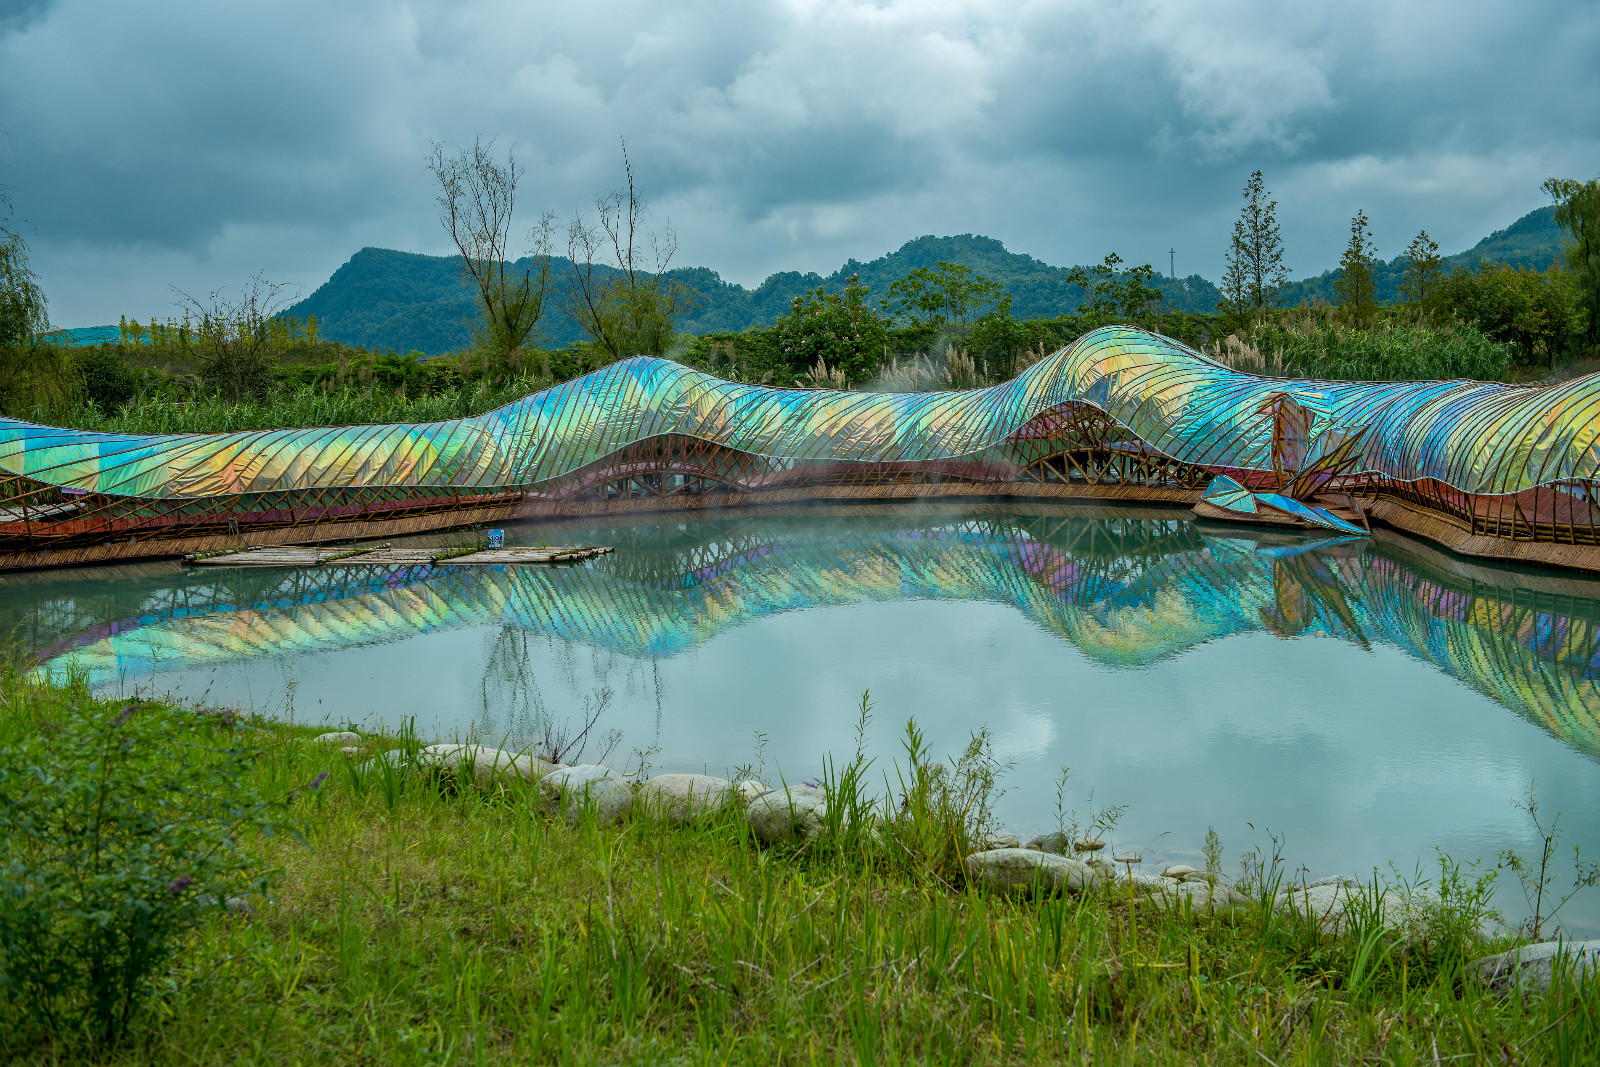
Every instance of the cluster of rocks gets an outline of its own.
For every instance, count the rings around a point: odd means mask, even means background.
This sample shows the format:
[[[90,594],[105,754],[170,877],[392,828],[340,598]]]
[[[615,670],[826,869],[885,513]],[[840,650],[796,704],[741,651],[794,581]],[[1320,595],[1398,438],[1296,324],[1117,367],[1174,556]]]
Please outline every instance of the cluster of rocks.
[[[364,774],[382,770],[385,764],[394,769],[448,775],[458,781],[470,781],[481,789],[500,783],[518,781],[535,785],[541,806],[574,822],[590,814],[599,825],[614,825],[636,811],[673,823],[690,822],[718,810],[736,799],[749,802],[769,792],[765,785],[752,781],[736,782],[704,774],[662,774],[637,785],[604,764],[562,765],[528,754],[469,744],[438,744],[423,748],[408,759],[396,750],[379,754],[357,769]]]
[[[1187,903],[1192,914],[1255,905],[1259,897],[1239,891],[1224,874],[1203,872],[1187,864],[1167,865],[1157,875],[1138,870],[1144,859],[1139,853],[1117,853],[1108,858],[1099,854],[1105,843],[1097,839],[1068,840],[1063,834],[1040,835],[1019,848],[1015,836],[989,842],[990,847],[966,858],[967,874],[973,882],[998,892],[1044,892],[1113,889],[1143,898],[1148,906],[1180,912]],[[1285,884],[1277,889],[1273,903],[1277,909],[1301,914],[1335,935],[1374,912],[1386,928],[1403,931],[1416,920],[1414,904],[1391,890],[1374,894],[1355,879],[1328,876],[1314,881]]]
[[[1169,865],[1158,876],[1135,870],[1143,858],[1136,854],[1118,854],[1109,859],[1099,855],[1104,843],[1094,839],[1070,841],[1059,833],[1040,836],[1019,847],[1015,836],[988,841],[991,847],[968,856],[965,862],[969,880],[992,891],[1006,893],[1086,892],[1116,888],[1147,899],[1150,904],[1163,909],[1180,909],[1187,900],[1193,913],[1246,905],[1250,899],[1233,889],[1224,877],[1210,876],[1186,864]]]

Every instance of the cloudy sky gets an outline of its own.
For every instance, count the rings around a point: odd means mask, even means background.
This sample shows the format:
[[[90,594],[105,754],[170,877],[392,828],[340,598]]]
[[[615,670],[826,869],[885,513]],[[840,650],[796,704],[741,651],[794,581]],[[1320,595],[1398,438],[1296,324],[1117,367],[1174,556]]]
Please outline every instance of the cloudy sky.
[[[618,181],[623,137],[657,218],[678,231],[680,265],[706,265],[747,286],[780,269],[832,271],[846,258],[873,259],[918,234],[982,233],[1056,265],[1097,260],[1110,251],[1141,261],[1217,277],[1244,178],[1259,167],[1279,203],[1289,265],[1298,277],[1333,265],[1355,208],[1370,214],[1381,255],[1394,256],[1424,226],[1452,253],[1545,202],[1537,186],[1550,174],[1588,178],[1600,171],[1600,6],[1586,0],[1301,3],[928,0],[877,3],[732,0],[555,3],[524,0],[166,0],[0,0],[0,184],[9,185],[58,324],[85,325],[172,312],[171,286],[199,293],[261,273],[310,291],[362,245],[446,252],[423,160],[430,144],[493,136],[528,168],[519,199],[530,223],[541,208],[568,213]]]

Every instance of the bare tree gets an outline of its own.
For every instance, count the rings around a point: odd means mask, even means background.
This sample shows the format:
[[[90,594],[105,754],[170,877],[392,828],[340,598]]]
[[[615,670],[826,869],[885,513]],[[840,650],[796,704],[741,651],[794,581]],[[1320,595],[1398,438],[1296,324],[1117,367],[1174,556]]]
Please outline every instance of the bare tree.
[[[676,235],[669,225],[658,231],[644,229],[645,199],[638,190],[624,141],[622,148],[626,187],[595,197],[597,221],[592,224],[575,214],[568,226],[569,283],[561,297],[564,312],[588,335],[591,341],[615,359],[637,354],[662,354],[670,346],[674,333],[673,319],[690,305],[692,294],[680,283],[666,275],[676,251]]]
[[[511,358],[527,344],[543,313],[550,280],[550,254],[556,222],[554,214],[546,212],[528,232],[532,261],[525,267],[511,262],[511,231],[518,184],[524,172],[508,149],[503,165],[493,155],[494,142],[478,136],[470,147],[462,147],[449,154],[436,141],[426,164],[440,185],[440,220],[462,257],[464,275],[474,288],[483,318],[483,341],[498,357]]]
[[[199,356],[198,374],[202,382],[228,400],[264,399],[274,385],[273,369],[278,360],[281,339],[270,323],[300,292],[284,284],[269,282],[258,273],[248,281],[237,299],[228,299],[222,290],[211,291],[203,301],[180,290],[173,290],[186,317],[185,327]]]

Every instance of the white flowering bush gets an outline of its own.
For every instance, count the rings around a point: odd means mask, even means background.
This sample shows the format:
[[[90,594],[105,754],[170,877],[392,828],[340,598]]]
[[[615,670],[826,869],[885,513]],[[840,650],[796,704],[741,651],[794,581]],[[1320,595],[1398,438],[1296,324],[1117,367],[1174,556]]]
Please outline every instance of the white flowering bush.
[[[842,372],[848,382],[855,383],[868,379],[889,359],[889,322],[881,312],[865,303],[869,289],[859,283],[858,275],[852,275],[842,293],[831,293],[820,287],[794,299],[790,312],[777,322],[778,342],[790,366],[811,367],[822,361],[828,368]]]

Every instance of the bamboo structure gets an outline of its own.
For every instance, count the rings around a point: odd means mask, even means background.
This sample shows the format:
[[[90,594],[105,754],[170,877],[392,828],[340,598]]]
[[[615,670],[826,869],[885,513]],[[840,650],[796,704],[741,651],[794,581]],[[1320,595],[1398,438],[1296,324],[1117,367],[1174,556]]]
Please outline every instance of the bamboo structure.
[[[1081,499],[1195,505],[1213,478],[1228,477],[1244,489],[1297,500],[1326,497],[1465,554],[1600,572],[1600,375],[1540,388],[1471,382],[1352,383],[1275,379],[1238,373],[1166,337],[1118,325],[1093,331],[1010,381],[983,390],[898,394],[774,389],[727,382],[658,358],[627,359],[480,416],[436,423],[151,436],[83,432],[0,419],[0,569],[176,555],[220,548],[378,537],[543,516],[705,508],[824,499],[851,501],[935,497]]]

